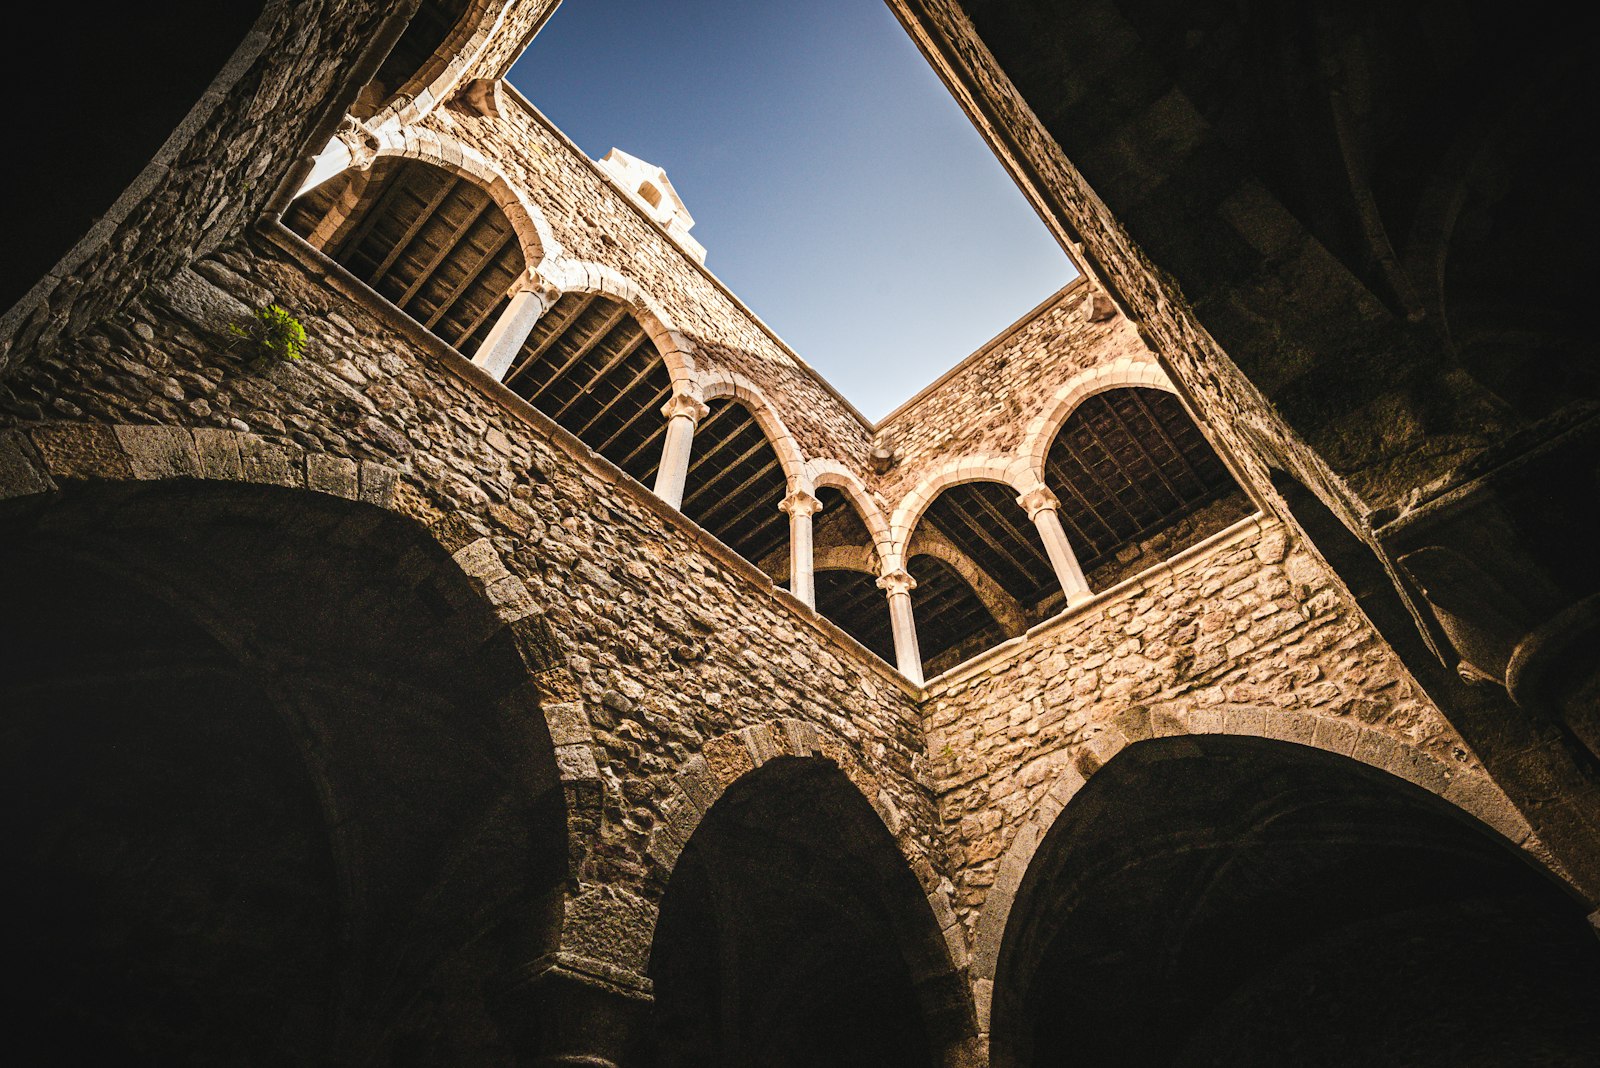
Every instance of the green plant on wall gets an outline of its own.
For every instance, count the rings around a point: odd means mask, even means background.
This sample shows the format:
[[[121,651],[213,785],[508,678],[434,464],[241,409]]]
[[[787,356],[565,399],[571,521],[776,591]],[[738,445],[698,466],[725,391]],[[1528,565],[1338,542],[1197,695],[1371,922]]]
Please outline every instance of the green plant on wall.
[[[259,370],[276,361],[294,361],[302,358],[307,339],[305,328],[296,318],[280,305],[275,303],[257,310],[248,325],[235,324],[229,325],[229,333],[241,341],[248,342],[252,349],[251,365]]]

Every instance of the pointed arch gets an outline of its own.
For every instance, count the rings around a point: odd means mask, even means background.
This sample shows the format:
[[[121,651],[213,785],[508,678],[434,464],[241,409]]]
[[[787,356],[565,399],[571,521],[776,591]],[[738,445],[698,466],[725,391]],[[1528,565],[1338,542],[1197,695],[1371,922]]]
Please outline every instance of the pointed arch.
[[[792,489],[805,486],[805,460],[797,442],[778,412],[758,386],[745,376],[736,372],[718,371],[703,371],[696,378],[705,402],[726,398],[737,400],[754,418],[779,458],[785,477]]]
[[[643,326],[666,365],[675,388],[681,389],[695,380],[695,345],[677,329],[668,312],[638,284],[614,268],[607,265],[557,256],[539,265],[538,274],[543,280],[563,293],[583,293],[603,295],[623,303]]]
[[[813,1005],[849,1012],[830,988],[849,987],[855,962],[900,985],[898,998],[909,995],[921,1023],[903,1038],[926,1043],[937,1062],[956,1068],[972,1052],[973,1016],[963,980],[964,941],[944,886],[927,861],[894,796],[841,738],[807,720],[783,719],[747,727],[710,740],[674,774],[648,849],[653,881],[662,888],[662,904],[651,953],[651,972],[667,1018],[661,1021],[664,1064],[699,1063],[718,1037],[716,1020],[707,1021],[692,957],[709,937],[729,940],[736,957],[748,952],[747,985],[770,993],[791,984],[801,999],[762,1002],[785,1031],[821,1023],[825,1039],[838,1040],[839,1021],[830,1015],[808,1018]],[[837,880],[852,899],[839,914],[827,896],[808,898],[807,880],[767,870],[806,856],[815,856],[818,880]],[[721,847],[731,829],[754,830],[778,848],[753,879],[740,867],[748,849]],[[718,883],[725,890],[771,898],[754,927],[717,905]],[[802,942],[822,951],[789,976],[785,951],[812,953]],[[870,924],[841,939],[835,923],[855,926],[868,916]],[[891,1021],[871,1014],[863,1038]],[[807,971],[817,965],[845,969],[832,977]],[[692,1039],[709,1026],[711,1042]],[[813,917],[829,923],[828,930],[811,927]],[[702,957],[699,969],[722,967]],[[750,1012],[746,1001],[733,1011]]]
[[[877,498],[869,492],[860,477],[839,461],[826,458],[813,458],[806,461],[804,467],[804,482],[811,493],[830,486],[841,490],[854,506],[869,534],[880,559],[892,552],[892,541],[888,524]]]
[[[1010,486],[1019,495],[1031,489],[1036,483],[1025,458],[1002,454],[984,454],[950,459],[939,466],[900,499],[889,522],[890,552],[885,555],[884,565],[886,573],[903,567],[910,538],[929,505],[947,488],[975,481],[997,482]]]
[[[1305,1039],[1297,1029],[1256,1028],[1250,1006],[1280,1005],[1321,1032],[1312,1042],[1353,1038],[1370,1022],[1357,1012],[1371,983],[1414,985],[1416,964],[1388,961],[1381,949],[1399,936],[1437,932],[1446,945],[1467,934],[1467,1004],[1487,1004],[1502,996],[1502,968],[1543,975],[1543,953],[1521,950],[1523,931],[1567,946],[1566,969],[1586,955],[1592,985],[1595,951],[1579,897],[1527,862],[1540,852],[1522,819],[1477,770],[1440,764],[1394,738],[1336,721],[1350,748],[1314,744],[1316,729],[1286,718],[1265,731],[1258,717],[1280,715],[1273,710],[1239,710],[1238,730],[1091,736],[1010,844],[979,918],[971,973],[980,990],[992,994],[991,1018],[981,1022],[998,1066],[1031,1063],[1031,1052],[1054,1047],[1070,1024],[1061,1013],[1088,989],[1105,990],[1109,1005],[1124,1005],[1131,990],[1170,1003],[1170,1015],[1148,1033],[1149,1013],[1117,1008],[1089,1048],[1098,1061],[1113,1047],[1134,1060],[1157,1062],[1198,1040],[1232,1048],[1242,1039],[1257,1059],[1278,1060]],[[1341,960],[1354,961],[1354,973],[1317,990],[1285,989],[1283,981]],[[1102,970],[1108,943],[1117,945],[1116,975]],[[1548,926],[1551,910],[1562,913],[1565,935]],[[1407,1028],[1410,1013],[1377,1026]],[[1149,930],[1135,932],[1140,914],[1151,918]],[[1390,980],[1389,963],[1401,963],[1400,979]],[[1238,947],[1236,955],[1217,953],[1219,943]],[[1478,930],[1490,931],[1482,947],[1472,940]]]
[[[1021,452],[1036,478],[1042,482],[1051,444],[1070,415],[1083,401],[1100,392],[1123,386],[1141,386],[1175,393],[1176,389],[1162,368],[1152,360],[1122,357],[1110,363],[1083,371],[1074,376],[1056,390],[1042,412],[1028,423]]]
[[[562,248],[545,216],[499,166],[471,146],[444,132],[411,126],[389,126],[377,131],[344,132],[331,140],[285,214],[330,181],[352,170],[366,170],[383,158],[396,156],[428,163],[474,183],[488,193],[517,234],[524,258],[530,267],[561,254]]]
[[[1480,770],[1448,765],[1381,732],[1296,710],[1240,708],[1217,714],[1171,712],[1160,708],[1136,710],[1133,739],[1122,729],[1106,728],[1090,736],[1073,760],[1063,756],[1056,782],[1038,801],[1013,833],[999,863],[995,880],[984,899],[975,928],[971,972],[974,983],[993,982],[1002,941],[1020,887],[1043,840],[1066,807],[1096,772],[1137,741],[1195,735],[1238,736],[1280,741],[1344,757],[1409,782],[1473,818],[1544,866],[1543,850],[1526,819],[1499,787]],[[988,1030],[986,1018],[979,1027]]]

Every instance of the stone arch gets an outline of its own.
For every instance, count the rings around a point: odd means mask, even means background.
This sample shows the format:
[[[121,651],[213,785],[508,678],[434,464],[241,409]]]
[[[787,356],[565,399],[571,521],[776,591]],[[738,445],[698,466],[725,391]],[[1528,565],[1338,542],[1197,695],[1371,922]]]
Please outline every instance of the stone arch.
[[[813,458],[805,462],[805,488],[812,493],[823,488],[832,487],[840,489],[855,507],[873,541],[880,558],[892,550],[888,523],[876,498],[872,496],[858,475],[836,460],[821,458]]]
[[[894,859],[920,888],[927,907],[926,919],[934,921],[919,945],[900,948],[918,958],[925,973],[916,976],[924,1015],[942,1018],[943,1034],[933,1036],[940,1046],[942,1062],[953,1067],[970,1064],[971,1012],[964,993],[965,943],[950,900],[950,884],[936,873],[915,843],[915,833],[889,793],[842,739],[814,724],[796,719],[782,719],[746,727],[709,740],[698,754],[685,761],[669,781],[661,819],[652,832],[647,854],[652,864],[651,880],[664,890],[692,836],[720,799],[763,769],[808,764],[834,768],[875,812],[879,827],[895,844]]]
[[[419,68],[392,90],[369,121],[375,128],[386,124],[405,125],[418,121],[450,96],[466,72],[470,70],[500,27],[511,4],[504,0],[469,0],[465,10],[438,48]]]
[[[969,557],[942,535],[929,528],[914,533],[905,558],[908,562],[915,556],[924,555],[934,558],[949,567],[968,586],[998,624],[1011,636],[1023,633],[1030,625],[1026,610],[1018,601]]]
[[[489,194],[515,231],[530,273],[545,260],[561,256],[562,247],[544,214],[506,174],[502,168],[473,147],[444,132],[410,126],[389,126],[377,132],[342,130],[318,158],[310,175],[295,194],[296,201],[332,178],[351,169],[367,170],[382,157],[400,157],[430,164],[482,187]]]
[[[1053,440],[1075,408],[1091,396],[1117,387],[1136,386],[1176,393],[1176,389],[1160,366],[1153,361],[1122,356],[1109,364],[1079,372],[1056,390],[1042,412],[1028,423],[1021,452],[1027,459],[1030,469],[1039,481],[1043,481],[1047,457]]]
[[[600,816],[600,788],[590,725],[576,677],[567,665],[562,641],[538,611],[530,592],[508,568],[491,541],[462,514],[445,511],[423,489],[392,468],[375,462],[306,451],[250,433],[219,429],[151,425],[55,424],[0,434],[0,501],[59,493],[66,483],[138,484],[174,480],[271,486],[322,494],[367,505],[415,523],[441,547],[495,619],[494,630],[483,635],[485,649],[499,649],[523,669],[507,679],[495,705],[504,715],[536,717],[544,723],[554,749],[555,769],[568,806],[570,872],[579,872]]]
[[[1525,817],[1487,775],[1480,770],[1451,766],[1384,733],[1342,721],[1290,710],[1245,707],[1210,713],[1174,713],[1141,709],[1127,727],[1136,736],[1132,740],[1124,729],[1109,728],[1091,736],[1074,759],[1063,759],[1059,778],[1015,831],[999,863],[995,879],[985,898],[975,927],[970,973],[978,992],[980,1030],[988,1032],[988,1012],[1001,946],[1016,896],[1040,846],[1056,820],[1093,774],[1140,739],[1203,735],[1224,735],[1270,739],[1324,751],[1387,773],[1423,789],[1527,853],[1541,868],[1549,864]]]
[[[1274,1062],[1348,1042],[1358,1062],[1397,1042],[1459,1053],[1485,1048],[1486,1041],[1561,1051],[1554,1059],[1578,1063],[1600,1040],[1584,1008],[1600,989],[1600,957],[1579,898],[1493,830],[1417,781],[1321,746],[1228,731],[1142,737],[1103,764],[1091,753],[1078,770],[1088,781],[1059,789],[1070,797],[1031,853],[992,967],[984,944],[974,956],[974,973],[994,976],[982,991],[992,1065],[1034,1064],[1076,1030],[1071,1008],[1099,993],[1107,1009],[1080,1051],[1087,1060]],[[1416,1035],[1419,1018],[1440,1020],[1430,1037]],[[1504,991],[1527,983],[1522,1002],[1507,1005]],[[1158,1020],[1139,1007],[1144,997],[1164,1006]]]
[[[606,265],[557,256],[538,266],[538,276],[562,293],[583,293],[603,295],[623,303],[644,328],[667,368],[675,391],[682,391],[695,381],[695,345],[678,330],[668,312],[639,285],[614,268]]]
[[[724,398],[736,400],[749,411],[777,455],[791,490],[808,488],[805,460],[796,440],[783,421],[781,416],[760,388],[745,376],[736,372],[703,371],[696,378],[705,403]]]
[[[884,555],[885,575],[904,568],[910,540],[922,515],[943,490],[969,482],[990,481],[1011,486],[1020,496],[1038,484],[1024,457],[997,454],[953,458],[940,465],[901,498],[889,522],[890,552]]]

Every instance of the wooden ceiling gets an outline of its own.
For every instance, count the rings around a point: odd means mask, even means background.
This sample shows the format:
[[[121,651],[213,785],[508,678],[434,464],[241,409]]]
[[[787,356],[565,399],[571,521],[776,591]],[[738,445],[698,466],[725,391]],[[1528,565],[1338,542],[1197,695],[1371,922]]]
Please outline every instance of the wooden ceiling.
[[[947,489],[931,503],[922,520],[930,522],[1017,600],[1031,606],[1060,588],[1033,522],[1017,501],[1017,491],[1005,484],[985,481],[964,483]]]
[[[667,423],[660,410],[671,394],[671,381],[665,365],[641,324],[618,302],[595,294],[566,294],[545,314],[513,361],[504,384],[644,485],[652,485],[659,463]]]
[[[363,102],[387,100],[399,91],[407,81],[421,71],[438,52],[470,6],[468,0],[424,0],[389,54],[385,57],[369,88],[361,96]],[[358,117],[368,117],[358,109]],[[370,113],[370,104],[365,110]]]
[[[1185,411],[1176,395],[1160,390],[1128,386],[1097,394],[1084,401],[1066,421],[1049,450],[1044,481],[1059,498],[1062,524],[1086,572],[1121,548],[1146,537],[1225,495],[1242,491]]]
[[[890,664],[895,662],[891,625],[885,592],[876,586],[876,576],[853,570],[826,570],[815,573],[816,608],[819,613],[837,625],[854,639]]]
[[[918,582],[912,593],[913,613],[916,621],[919,647],[925,670],[930,674],[942,670],[944,654],[960,646],[971,646],[971,652],[997,644],[1008,637],[966,581],[945,562],[926,555],[914,555],[909,562],[908,571]]]
[[[375,163],[358,202],[321,250],[448,343],[469,357],[479,346],[507,302],[511,285],[525,272],[525,260],[511,224],[482,188],[441,169],[415,160],[387,158]],[[327,182],[293,204],[284,222],[303,236],[310,238],[353,183],[365,178],[352,170]]]
[[[695,434],[682,511],[748,560],[756,563],[788,542],[788,516],[779,509],[788,487],[778,456],[745,406],[729,398],[711,401],[709,414],[700,421]]]

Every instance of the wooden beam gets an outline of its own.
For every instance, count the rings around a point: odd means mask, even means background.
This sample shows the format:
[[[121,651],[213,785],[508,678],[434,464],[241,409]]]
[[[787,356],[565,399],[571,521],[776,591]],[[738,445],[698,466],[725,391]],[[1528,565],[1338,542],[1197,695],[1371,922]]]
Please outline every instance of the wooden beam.
[[[492,206],[492,201],[486,195],[481,204],[453,229],[449,238],[439,246],[431,260],[425,265],[415,279],[396,303],[403,308],[412,300],[423,285],[430,281],[439,268],[456,250],[467,233]]]
[[[481,256],[472,269],[464,273],[460,281],[451,289],[431,316],[423,324],[432,330],[444,315],[481,276],[484,272],[499,255],[514,235],[514,231],[507,229]]]
[[[392,245],[388,253],[378,264],[368,278],[368,283],[375,288],[400,256],[411,244],[423,228],[431,221],[443,202],[461,182],[458,178],[443,183],[429,201],[419,201],[419,210],[408,226],[404,230],[401,237]]]
[[[625,306],[617,305],[614,311],[607,315],[598,329],[590,332],[576,347],[572,353],[557,370],[545,378],[538,388],[528,395],[530,400],[536,403],[554,384],[560,381],[598,345],[602,342],[627,314]],[[581,394],[581,390],[574,394],[574,399]],[[565,410],[565,404],[561,410]]]
[[[523,349],[524,353],[508,373],[503,381],[508,385],[543,355],[548,348],[560,339],[576,320],[594,302],[594,295],[586,294],[580,296],[565,314],[565,318],[558,323],[552,322],[548,330],[530,352],[527,345],[533,342],[533,333]],[[550,317],[548,312],[538,325],[544,325],[546,319]],[[536,325],[535,334],[539,332]]]

